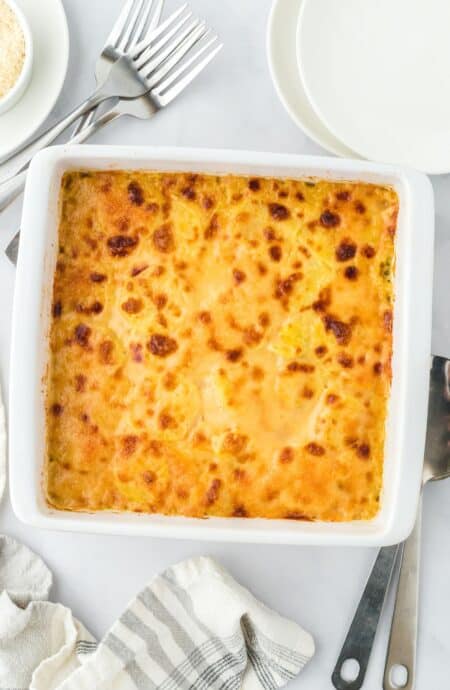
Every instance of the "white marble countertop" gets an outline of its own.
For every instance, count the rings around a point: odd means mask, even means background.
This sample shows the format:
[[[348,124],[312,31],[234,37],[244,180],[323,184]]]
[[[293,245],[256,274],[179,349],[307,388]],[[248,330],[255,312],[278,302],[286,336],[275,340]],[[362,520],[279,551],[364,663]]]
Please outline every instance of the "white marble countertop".
[[[154,575],[168,565],[194,554],[210,554],[220,560],[241,583],[273,608],[301,623],[316,638],[316,657],[290,688],[317,690],[331,687],[330,674],[376,552],[365,549],[236,545],[70,534],[32,529],[17,522],[6,497],[0,509],[0,530],[28,544],[44,558],[56,576],[52,598],[69,606],[96,636],[101,636],[120,613],[129,599]],[[95,137],[96,143],[145,144],[215,147],[323,154],[291,121],[277,99],[269,76],[265,51],[265,32],[270,0],[191,0],[192,7],[218,30],[226,46],[214,64],[172,107],[149,123],[124,118]],[[450,574],[450,481],[426,488],[424,515],[421,608],[417,690],[442,690],[448,686],[450,671],[450,598],[447,593]],[[61,116],[87,94],[93,83],[93,66],[96,55],[118,11],[121,0],[64,0],[69,22],[71,45],[70,67],[65,87],[53,115]],[[432,180],[436,195],[437,229],[434,304],[433,349],[436,354],[450,353],[450,320],[447,307],[450,255],[450,176],[443,176]],[[0,373],[5,399],[7,395],[11,308],[14,285],[14,269],[2,252],[19,224],[20,202],[0,216]],[[381,689],[388,624],[384,620],[377,640],[365,686],[369,690]],[[176,7],[175,0],[167,0],[168,7]]]

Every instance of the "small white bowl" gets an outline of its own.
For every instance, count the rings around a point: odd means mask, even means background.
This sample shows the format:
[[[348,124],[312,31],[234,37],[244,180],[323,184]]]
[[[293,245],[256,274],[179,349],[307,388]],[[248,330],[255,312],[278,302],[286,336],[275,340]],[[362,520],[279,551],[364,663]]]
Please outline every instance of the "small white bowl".
[[[22,69],[18,78],[11,89],[0,99],[0,114],[4,113],[19,101],[29,84],[32,72],[33,56],[33,43],[31,31],[27,20],[23,12],[13,0],[4,0],[15,15],[23,32],[25,45],[25,57]]]

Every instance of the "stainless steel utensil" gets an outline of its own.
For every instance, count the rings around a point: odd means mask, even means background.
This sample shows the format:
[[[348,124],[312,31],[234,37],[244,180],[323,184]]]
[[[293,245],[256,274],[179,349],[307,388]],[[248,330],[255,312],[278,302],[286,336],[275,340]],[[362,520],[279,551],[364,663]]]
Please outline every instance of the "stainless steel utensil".
[[[346,637],[335,667],[332,674],[332,683],[337,690],[359,690],[363,683],[379,621],[398,551],[398,545],[380,549]],[[352,681],[343,677],[344,664],[353,659],[357,665],[357,675]]]
[[[418,626],[421,514],[421,497],[414,531],[404,543],[399,580],[385,667],[383,686],[384,690],[397,690],[400,686],[404,690],[413,690],[415,682],[417,635]],[[422,483],[422,489],[428,482],[441,480],[450,477],[450,361],[442,357],[434,357],[430,377],[430,393],[426,445]],[[400,685],[395,681],[394,674],[396,667],[404,673],[404,682]]]
[[[384,690],[397,690],[400,686],[405,690],[412,690],[414,681],[417,626],[420,536],[420,504],[415,527],[409,538],[402,544],[380,549],[332,675],[332,681],[337,690],[359,690],[363,684],[383,604],[390,582],[396,559],[401,558],[401,565],[397,598],[384,677]],[[449,422],[450,418],[450,360],[433,355],[431,364],[427,432],[425,448],[422,487],[430,480],[436,481],[450,476]],[[342,668],[347,659],[355,659],[359,666],[358,676],[352,682],[342,678]],[[399,686],[391,676],[392,669],[397,666],[404,667],[407,677],[406,684]]]
[[[204,23],[195,20],[175,37],[174,42],[166,43],[166,35],[159,41],[153,43],[151,48],[139,59],[147,59],[146,53],[155,57],[145,64],[149,74],[144,78],[150,90],[139,98],[119,101],[96,120],[73,136],[69,143],[81,143],[103,126],[124,115],[145,119],[149,119],[181,93],[203,70],[222,48],[223,44],[217,42],[218,37],[209,34]],[[19,241],[19,233],[17,233],[6,248],[6,255],[15,264],[17,260]],[[178,25],[171,30],[171,37],[176,30]],[[159,62],[161,55],[165,56],[163,62]],[[190,51],[198,43],[197,49]],[[164,23],[156,30],[159,32]]]
[[[137,0],[127,0],[120,13],[104,45],[95,65],[95,77],[98,85],[103,82],[113,62],[123,55],[128,55],[138,42],[150,40],[152,33],[159,23],[165,0]],[[96,108],[80,118],[74,130],[75,135],[85,126],[92,122],[98,109]],[[131,12],[140,17],[139,21],[128,25],[128,30],[124,31],[124,27]],[[178,11],[178,15],[185,9],[187,5],[183,5]]]
[[[174,34],[169,31],[158,43],[161,55],[155,55],[151,45],[155,38],[176,19],[184,8],[179,9],[170,16],[167,22],[141,41],[137,40],[137,32],[141,30],[142,19],[146,19],[146,10],[148,3],[138,0],[138,4],[134,1],[130,6],[125,20],[119,28],[111,34],[113,42],[104,48],[104,52],[110,54],[112,61],[108,70],[103,73],[103,80],[97,87],[93,94],[58,123],[36,138],[17,152],[0,168],[8,170],[8,177],[0,183],[0,212],[17,196],[23,187],[26,170],[34,154],[49,144],[77,119],[103,102],[109,100],[113,102],[118,98],[133,99],[143,94],[149,89],[146,80],[150,69],[154,69],[162,63],[166,56],[164,50],[172,46],[171,38]]]

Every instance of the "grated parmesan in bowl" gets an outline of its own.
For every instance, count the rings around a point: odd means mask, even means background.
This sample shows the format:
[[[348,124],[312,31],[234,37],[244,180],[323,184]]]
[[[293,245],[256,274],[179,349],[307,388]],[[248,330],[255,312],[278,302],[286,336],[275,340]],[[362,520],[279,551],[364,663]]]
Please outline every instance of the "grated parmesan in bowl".
[[[22,13],[11,0],[0,0],[0,113],[10,108],[20,97],[26,88],[31,72],[31,35],[25,19]]]

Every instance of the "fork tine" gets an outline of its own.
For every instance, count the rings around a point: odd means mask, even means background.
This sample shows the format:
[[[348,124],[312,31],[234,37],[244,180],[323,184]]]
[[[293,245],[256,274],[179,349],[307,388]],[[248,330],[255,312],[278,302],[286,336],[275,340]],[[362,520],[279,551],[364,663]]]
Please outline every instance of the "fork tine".
[[[153,13],[145,36],[143,40],[148,40],[151,32],[153,32],[158,25],[161,17],[164,4],[164,0],[156,0],[156,8]]]
[[[207,34],[206,26],[204,22],[203,22],[183,40],[180,43],[176,49],[169,54],[168,58],[161,64],[160,62],[160,67],[154,71],[147,72],[146,82],[149,88],[153,88],[155,86],[170,72],[199,40]],[[158,57],[156,55],[155,61]]]
[[[188,4],[185,4],[178,9],[174,11],[166,20],[155,29],[151,36],[139,42],[129,53],[130,57],[135,59],[141,56],[147,50],[149,50],[149,42],[153,43],[184,11],[184,10],[188,9],[188,14],[181,20],[178,26],[180,26],[193,14],[188,8]]]
[[[122,9],[106,41],[106,45],[111,45],[115,46],[117,43],[123,30],[129,15],[132,7],[134,3],[134,0],[127,0]]]
[[[189,14],[181,18],[179,22],[168,30],[156,43],[152,42],[148,48],[139,56],[135,63],[136,68],[140,71],[142,67],[147,64],[152,57],[156,55],[157,65],[163,58],[159,59],[158,54],[165,56],[167,50],[166,46],[173,48],[177,45],[179,39],[178,39],[177,35],[191,15],[191,12]],[[194,29],[199,23],[199,19],[195,19],[188,25],[190,26],[182,31],[182,36],[184,37],[188,31]],[[172,42],[171,40],[175,36]]]
[[[218,37],[214,35],[207,40],[199,49],[194,52],[176,69],[174,69],[164,81],[152,89],[152,94],[156,92],[160,94],[168,88],[174,82],[193,64],[197,61],[199,57],[209,49],[216,41]],[[210,34],[209,29],[204,37]]]
[[[129,17],[126,25],[123,32],[117,49],[122,52],[126,52],[130,39],[134,34],[135,28],[141,12],[142,8],[144,4],[144,0],[136,0],[135,6],[132,13]]]
[[[146,0],[144,7],[137,25],[134,30],[130,41],[128,46],[128,50],[132,50],[138,42],[138,41],[142,40],[144,32],[153,4],[153,0]]]
[[[223,47],[222,43],[218,44],[203,60],[197,63],[191,71],[186,73],[183,77],[170,88],[169,87],[179,75],[183,73],[189,65],[193,63],[208,48],[218,39],[216,35],[207,45],[202,47],[197,53],[184,63],[184,65],[177,70],[153,90],[152,93],[158,100],[161,107],[166,106],[190,84],[196,76],[198,76],[203,70],[213,59]]]
[[[157,50],[158,46],[155,46],[156,55],[151,59],[151,51],[149,51],[149,57],[139,68],[139,72],[143,78],[148,77],[152,71],[161,66],[168,56],[178,49],[185,39],[187,40],[191,34],[197,33],[200,27],[204,28],[205,24],[196,19],[192,22],[180,33],[176,35],[174,39],[164,46],[161,50]]]

